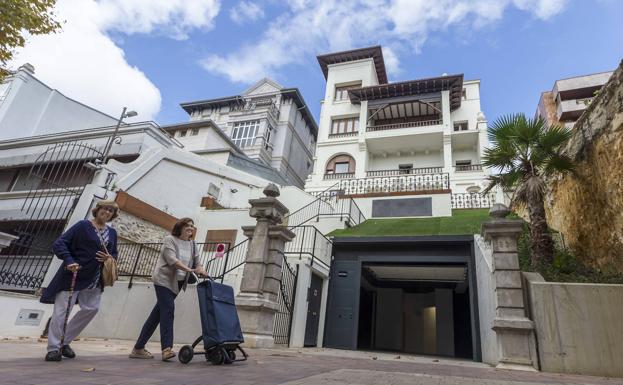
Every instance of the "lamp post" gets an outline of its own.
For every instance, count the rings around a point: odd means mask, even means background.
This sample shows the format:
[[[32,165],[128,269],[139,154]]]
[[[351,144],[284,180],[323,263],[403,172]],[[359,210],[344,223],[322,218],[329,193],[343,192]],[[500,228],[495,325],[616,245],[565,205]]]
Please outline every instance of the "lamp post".
[[[114,142],[116,138],[121,124],[123,119],[136,116],[139,114],[135,111],[130,111],[126,112],[127,107],[123,107],[123,109],[116,126],[114,131],[112,135],[108,140],[105,148],[102,160],[102,164],[106,164],[111,149]]]

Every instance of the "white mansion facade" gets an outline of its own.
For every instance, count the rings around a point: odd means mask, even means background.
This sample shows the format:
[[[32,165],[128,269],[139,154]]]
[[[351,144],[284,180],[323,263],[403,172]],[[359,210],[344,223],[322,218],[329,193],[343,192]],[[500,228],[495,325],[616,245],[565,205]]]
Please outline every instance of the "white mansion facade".
[[[481,192],[486,185],[487,171],[481,165],[481,157],[487,144],[487,123],[480,107],[480,80],[464,81],[462,74],[388,83],[381,47],[377,46],[317,56],[326,80],[326,90],[320,115],[318,141],[313,172],[307,180],[306,191],[317,192],[328,189],[341,191],[348,195],[360,197],[441,193],[452,193],[452,207],[461,207],[462,203],[456,204],[455,199],[465,199],[465,194]]]

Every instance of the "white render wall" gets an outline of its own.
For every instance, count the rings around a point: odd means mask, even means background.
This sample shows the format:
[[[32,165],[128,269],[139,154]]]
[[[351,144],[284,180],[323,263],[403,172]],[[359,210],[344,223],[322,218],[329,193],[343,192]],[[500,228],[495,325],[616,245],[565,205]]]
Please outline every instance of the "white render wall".
[[[28,137],[32,136],[114,125],[116,124],[117,119],[67,97],[58,91],[47,86],[36,78],[25,68],[21,66],[17,73],[6,79],[9,88],[4,100],[0,100],[0,140]]]
[[[329,65],[325,93],[320,116],[318,142],[313,173],[309,177],[306,184],[307,191],[320,191],[336,183],[333,179],[325,180],[324,175],[327,163],[336,155],[349,155],[355,160],[355,178],[366,178],[366,171],[387,170],[397,170],[400,164],[413,164],[413,168],[428,167],[443,167],[450,175],[451,187],[455,193],[464,193],[468,187],[475,186],[483,187],[483,181],[488,174],[487,170],[466,173],[454,171],[455,160],[471,160],[472,164],[481,164],[480,155],[488,144],[486,140],[486,119],[480,115],[480,80],[463,81],[466,94],[459,109],[449,113],[447,92],[441,92],[442,105],[445,101],[443,133],[446,139],[441,139],[436,143],[432,143],[427,151],[417,150],[411,152],[401,151],[399,154],[391,149],[385,152],[376,143],[373,156],[367,147],[366,140],[367,136],[387,138],[397,135],[392,130],[369,133],[365,132],[367,116],[367,101],[354,105],[349,101],[334,101],[335,87],[360,82],[363,87],[378,84],[373,59],[365,59],[356,61]],[[332,138],[328,138],[332,119],[359,116],[360,120],[359,135]],[[468,121],[468,132],[454,133],[452,124],[456,121]],[[417,132],[427,136],[427,141],[431,140],[430,133],[426,134],[425,128],[419,127]],[[455,150],[443,142],[454,142],[458,141]],[[383,139],[389,145],[396,146],[396,140]]]

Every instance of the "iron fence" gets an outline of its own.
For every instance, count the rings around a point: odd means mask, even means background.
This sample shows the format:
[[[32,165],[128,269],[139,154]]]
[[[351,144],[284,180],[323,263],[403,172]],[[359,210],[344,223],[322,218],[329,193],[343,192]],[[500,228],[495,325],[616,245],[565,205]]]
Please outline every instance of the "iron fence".
[[[279,252],[282,256],[282,262],[281,277],[279,281],[278,308],[275,317],[273,328],[273,337],[276,344],[289,345],[291,332],[292,320],[295,303],[295,298],[299,267],[297,264],[295,269],[287,262],[287,257],[284,253],[277,250],[270,250]]]
[[[485,208],[490,208],[495,203],[495,194],[466,193],[458,193],[454,194],[451,194],[451,209],[462,209]]]
[[[449,173],[433,173],[431,174],[422,174],[397,176],[366,178],[343,180],[340,184],[340,189],[347,195],[356,195],[386,193],[401,192],[449,190]]]
[[[314,226],[303,225],[291,229],[295,234],[295,238],[285,245],[284,253],[289,256],[298,255],[300,260],[304,255],[311,257],[311,263],[312,267],[316,263],[324,264],[323,265],[328,268],[330,263],[332,247],[332,242]]]
[[[20,175],[13,181],[12,191],[23,191],[23,201],[19,211],[12,220],[4,219],[0,221],[0,230],[16,235],[18,238],[2,251],[0,257],[0,288],[5,289],[25,291],[33,291],[40,288],[53,258],[52,244],[62,232],[75,207],[83,193],[85,185],[91,182],[94,173],[92,169],[85,167],[86,163],[102,156],[97,148],[81,142],[72,141],[59,143],[49,147],[37,158],[30,168],[28,174]]]
[[[118,252],[117,267],[119,276],[123,276],[130,277],[128,287],[131,288],[135,278],[150,278],[157,263],[162,247],[162,243],[120,243],[118,246]],[[210,276],[215,277],[224,275],[225,270],[229,267],[232,260],[239,258],[238,253],[230,253],[230,244],[224,242],[225,248],[225,254],[221,257],[216,257],[216,248],[219,243],[213,242],[209,243],[197,243],[199,254],[199,264],[204,267]]]

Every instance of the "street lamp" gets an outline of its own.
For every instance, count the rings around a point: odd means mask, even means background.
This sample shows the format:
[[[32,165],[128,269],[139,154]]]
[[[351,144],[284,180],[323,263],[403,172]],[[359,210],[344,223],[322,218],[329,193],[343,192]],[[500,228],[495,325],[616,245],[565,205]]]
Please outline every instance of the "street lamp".
[[[112,147],[113,143],[117,137],[118,131],[123,119],[133,117],[139,114],[135,111],[130,111],[126,112],[128,107],[123,107],[123,109],[116,126],[112,136],[108,140],[105,148],[104,153],[102,160],[102,164],[106,164],[110,151]]]

